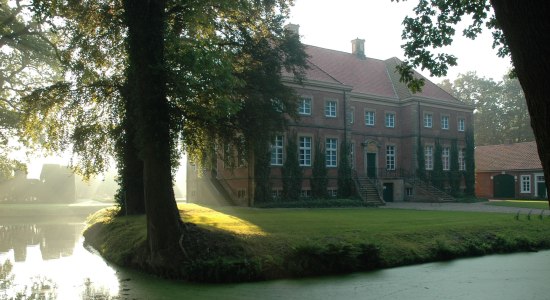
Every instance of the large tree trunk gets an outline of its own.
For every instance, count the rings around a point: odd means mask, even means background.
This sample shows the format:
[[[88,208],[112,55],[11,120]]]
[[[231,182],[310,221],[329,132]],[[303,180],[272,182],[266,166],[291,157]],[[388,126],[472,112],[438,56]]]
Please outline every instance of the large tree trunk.
[[[491,1],[497,20],[501,27],[508,43],[511,53],[513,64],[525,95],[533,129],[537,143],[538,151],[543,166],[547,190],[550,185],[550,85],[548,79],[550,75],[550,17],[550,1],[493,0],[492,0]]]
[[[147,217],[147,237],[149,248],[150,266],[164,268],[172,264],[168,263],[177,257],[173,256],[179,249],[178,241],[182,232],[181,222],[173,191],[171,169],[171,143],[169,119],[169,109],[166,94],[166,80],[164,55],[165,0],[125,0],[124,4],[126,21],[128,26],[128,79],[135,80],[129,85],[136,87],[132,93],[136,100],[134,109],[137,132],[137,143],[140,157],[144,164],[143,174],[145,205]]]
[[[121,188],[124,195],[120,195],[123,197],[124,203],[121,203],[122,213],[126,215],[132,215],[145,214],[144,186],[143,179],[143,162],[138,155],[138,150],[135,144],[136,135],[135,122],[130,113],[126,115],[124,122],[124,136],[122,136],[119,145],[121,153],[117,156],[120,172],[119,172]],[[131,101],[130,99],[126,99],[125,102]],[[128,104],[126,108],[131,108]]]

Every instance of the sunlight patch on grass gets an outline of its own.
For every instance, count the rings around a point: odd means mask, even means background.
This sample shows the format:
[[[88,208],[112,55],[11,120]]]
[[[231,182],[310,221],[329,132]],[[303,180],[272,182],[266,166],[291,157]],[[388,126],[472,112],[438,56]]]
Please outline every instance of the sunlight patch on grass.
[[[234,216],[206,207],[193,204],[178,204],[178,208],[180,211],[181,218],[186,222],[194,223],[194,224],[208,228],[212,228],[226,231],[240,235],[258,235],[262,236],[266,234],[261,228],[249,222]]]

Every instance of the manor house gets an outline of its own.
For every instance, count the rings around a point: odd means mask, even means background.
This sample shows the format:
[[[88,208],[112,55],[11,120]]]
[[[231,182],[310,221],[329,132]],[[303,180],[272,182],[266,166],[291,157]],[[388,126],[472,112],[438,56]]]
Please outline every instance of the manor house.
[[[324,147],[329,180],[327,188],[330,196],[337,196],[337,173],[342,140],[351,144],[350,158],[356,187],[364,199],[381,203],[389,201],[440,201],[449,198],[445,193],[441,193],[425,184],[420,184],[416,178],[418,141],[421,141],[424,153],[425,168],[428,172],[434,168],[434,147],[437,138],[442,146],[443,170],[449,170],[451,141],[456,140],[458,144],[459,169],[464,170],[466,165],[464,159],[465,133],[473,123],[473,108],[457,99],[426,78],[422,92],[414,94],[399,80],[401,76],[394,70],[401,62],[395,57],[383,60],[367,57],[364,40],[356,39],[351,42],[351,52],[342,52],[309,45],[305,45],[309,65],[303,85],[298,85],[287,73],[287,84],[294,88],[299,96],[299,120],[291,123],[287,131],[277,136],[272,144],[271,163],[271,182],[273,198],[280,197],[282,190],[281,171],[285,158],[286,139],[290,131],[297,134],[299,162],[304,171],[301,195],[306,198],[311,196],[310,181],[315,142],[319,140]],[[234,205],[252,205],[253,186],[251,179],[254,173],[245,166],[234,170],[226,170],[220,160],[216,172],[199,179],[193,166],[187,168],[187,200],[202,203],[223,199]],[[295,32],[299,26],[293,25]]]

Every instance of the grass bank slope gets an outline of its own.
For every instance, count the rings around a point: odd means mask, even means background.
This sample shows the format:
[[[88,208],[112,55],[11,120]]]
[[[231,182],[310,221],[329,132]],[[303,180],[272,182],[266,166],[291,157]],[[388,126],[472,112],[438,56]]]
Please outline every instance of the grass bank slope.
[[[181,217],[191,230],[184,244],[188,257],[179,267],[180,272],[173,276],[193,281],[220,282],[262,280],[289,277],[300,277],[344,273],[486,254],[536,250],[550,248],[550,218],[533,216],[529,219],[523,217],[516,219],[514,215],[490,213],[365,209],[260,209],[238,208],[211,208],[190,204],[179,204]],[[84,233],[87,242],[95,248],[108,260],[119,265],[144,269],[146,230],[144,217],[113,217],[113,211],[104,210],[99,212],[90,219],[90,225]]]

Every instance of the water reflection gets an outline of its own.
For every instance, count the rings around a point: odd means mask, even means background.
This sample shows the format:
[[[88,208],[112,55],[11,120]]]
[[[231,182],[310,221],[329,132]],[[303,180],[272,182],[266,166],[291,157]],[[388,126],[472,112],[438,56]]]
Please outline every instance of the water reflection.
[[[21,224],[0,225],[0,299],[118,299],[119,285],[115,270],[110,267],[97,255],[85,249],[81,237],[82,223],[63,224],[47,223],[19,225]]]

